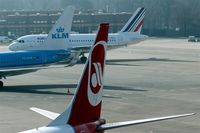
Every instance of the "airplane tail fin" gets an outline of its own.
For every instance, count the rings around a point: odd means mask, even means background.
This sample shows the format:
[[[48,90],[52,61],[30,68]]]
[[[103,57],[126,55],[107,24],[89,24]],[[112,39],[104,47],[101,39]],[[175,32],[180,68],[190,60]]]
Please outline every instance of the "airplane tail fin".
[[[105,23],[101,23],[99,28],[95,43],[94,44],[90,51],[88,59],[84,67],[81,78],[77,87],[77,89],[76,94],[68,107],[65,112],[64,112],[47,126],[52,126],[65,124],[69,124],[73,126],[82,125],[80,124],[92,122],[99,120],[101,112],[101,108],[102,98],[104,69],[105,61],[106,48],[106,44],[108,40],[108,32],[109,24]]]
[[[67,46],[69,43],[69,34],[71,30],[72,23],[74,11],[74,6],[68,6],[63,12],[62,14],[50,31],[45,41],[45,49],[48,50],[61,50],[66,49],[69,47]]]
[[[136,32],[140,33],[143,25],[144,19],[146,13],[146,9],[144,8],[138,8],[132,16],[121,30],[120,32]]]

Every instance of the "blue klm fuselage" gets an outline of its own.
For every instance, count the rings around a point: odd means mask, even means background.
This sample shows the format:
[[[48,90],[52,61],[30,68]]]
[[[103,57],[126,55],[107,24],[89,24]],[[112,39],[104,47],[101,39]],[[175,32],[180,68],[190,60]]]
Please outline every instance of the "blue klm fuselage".
[[[0,69],[3,68],[23,67],[40,66],[58,62],[70,57],[70,51],[62,50],[34,50],[30,51],[26,51],[10,52],[4,52],[0,53]]]

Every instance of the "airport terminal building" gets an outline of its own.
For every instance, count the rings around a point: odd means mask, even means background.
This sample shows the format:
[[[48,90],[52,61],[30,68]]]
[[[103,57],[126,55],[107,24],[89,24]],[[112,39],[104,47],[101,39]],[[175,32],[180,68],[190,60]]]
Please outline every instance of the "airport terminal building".
[[[24,35],[33,34],[37,34],[48,33],[52,26],[60,16],[62,12],[61,10],[53,10],[51,11],[0,11],[0,36],[8,36],[13,39]],[[110,22],[110,32],[116,32],[120,30],[125,24],[128,20],[131,17],[132,13],[123,12],[119,13],[112,13],[100,12],[96,10],[90,10],[86,11],[75,11],[72,28],[72,32],[85,33],[91,33],[96,31],[99,23],[104,22]],[[183,25],[176,26],[178,25],[176,23],[172,23],[166,27],[166,25],[160,22],[154,21],[156,20],[151,19],[151,15],[147,12],[142,30],[142,33],[150,36],[173,37],[180,37],[192,35],[199,35],[200,31],[198,28],[186,27]]]
[[[41,12],[35,11],[0,11],[0,35],[3,36],[8,36],[14,38],[16,38],[23,35],[32,34],[37,34],[48,33],[52,26],[56,21],[59,17],[61,15],[62,11],[39,11]],[[110,32],[115,32],[119,31],[130,17],[133,14],[129,13],[115,13],[117,14],[109,13],[101,13],[97,12],[89,13],[84,13],[76,12],[73,21],[72,31],[80,33],[90,33],[95,32],[100,22],[109,22],[111,26],[110,27]]]

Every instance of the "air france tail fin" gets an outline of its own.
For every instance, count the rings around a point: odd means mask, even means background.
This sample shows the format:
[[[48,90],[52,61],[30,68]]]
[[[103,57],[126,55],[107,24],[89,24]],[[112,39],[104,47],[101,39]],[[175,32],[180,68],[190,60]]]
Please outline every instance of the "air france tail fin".
[[[141,31],[141,30],[143,23],[146,12],[146,9],[144,8],[138,8],[132,16],[121,30],[120,32],[136,32],[140,33]]]
[[[50,50],[61,50],[66,49],[68,48],[69,40],[69,34],[71,30],[72,23],[74,11],[74,7],[72,6],[68,6],[63,12],[62,14],[50,31],[45,41],[45,48],[43,49]]]
[[[76,95],[74,97],[68,108],[57,118],[48,125],[49,126],[54,126],[58,125],[69,124],[73,126],[76,126],[85,123],[93,122],[99,120],[101,112],[102,95],[103,87],[104,66],[105,64],[106,44],[108,40],[108,31],[109,25],[106,23],[104,23],[100,25],[97,36],[96,35],[96,40],[93,46],[90,51],[88,59],[84,67],[81,78],[77,87]]]

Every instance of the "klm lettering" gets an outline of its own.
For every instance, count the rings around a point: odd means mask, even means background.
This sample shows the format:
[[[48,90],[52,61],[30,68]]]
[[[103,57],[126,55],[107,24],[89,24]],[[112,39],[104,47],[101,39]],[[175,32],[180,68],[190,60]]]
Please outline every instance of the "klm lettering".
[[[69,36],[69,34],[67,33],[54,33],[56,34],[52,34],[52,39],[59,39],[68,38]]]

